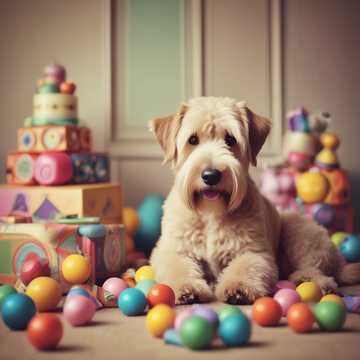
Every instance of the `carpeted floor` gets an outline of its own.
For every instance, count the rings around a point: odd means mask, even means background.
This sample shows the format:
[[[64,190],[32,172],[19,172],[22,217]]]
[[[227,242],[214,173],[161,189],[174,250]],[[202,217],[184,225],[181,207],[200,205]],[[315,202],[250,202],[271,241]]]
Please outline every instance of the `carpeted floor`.
[[[38,352],[28,343],[25,332],[13,332],[7,329],[1,321],[0,328],[0,360],[16,359],[27,360],[59,359],[84,360],[94,359],[105,360],[129,360],[133,359],[146,360],[152,360],[161,359],[165,360],[204,359],[219,359],[223,360],[232,359],[250,360],[281,359],[304,359],[308,360],[323,359],[345,360],[360,359],[360,315],[348,314],[344,330],[337,333],[325,333],[315,329],[311,334],[295,334],[286,325],[286,321],[282,320],[281,326],[271,328],[264,328],[254,325],[250,345],[240,348],[223,348],[219,345],[215,349],[195,352],[182,348],[164,344],[162,340],[153,338],[147,333],[144,323],[146,317],[126,317],[116,309],[104,309],[97,312],[91,325],[79,328],[73,328],[64,321],[64,336],[58,350],[50,352]],[[222,304],[215,303],[206,305],[218,310]],[[245,306],[241,308],[247,311],[250,307]]]

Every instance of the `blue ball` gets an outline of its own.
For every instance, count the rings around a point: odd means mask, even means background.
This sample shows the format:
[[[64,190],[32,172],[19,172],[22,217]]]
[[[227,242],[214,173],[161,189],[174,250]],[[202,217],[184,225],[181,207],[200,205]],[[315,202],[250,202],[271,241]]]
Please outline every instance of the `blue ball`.
[[[139,222],[139,226],[134,236],[135,243],[136,247],[139,251],[143,251],[146,255],[150,254],[160,236],[161,230],[161,220],[163,215],[163,211],[162,207],[164,200],[164,196],[154,194],[146,196],[141,204],[138,209]]]
[[[128,288],[121,292],[117,302],[119,308],[126,316],[135,316],[144,314],[145,309],[147,305],[147,300],[143,292],[136,288]]]
[[[347,262],[360,262],[360,238],[354,235],[348,235],[343,241],[340,246],[340,251],[345,258]]]
[[[152,279],[145,279],[147,280],[143,280],[138,283],[137,282],[136,288],[140,290],[144,293],[145,296],[147,296],[149,290],[155,285],[156,285],[156,281]]]
[[[10,294],[12,295],[7,296],[2,305],[1,310],[2,317],[4,322],[10,329],[15,330],[24,330],[27,326],[32,317],[36,314],[36,307],[32,299],[28,296],[22,293]]]
[[[240,313],[235,315],[230,315],[220,322],[219,331],[219,336],[227,346],[239,346],[247,344],[250,338],[251,334],[251,324],[248,318],[244,314]]]

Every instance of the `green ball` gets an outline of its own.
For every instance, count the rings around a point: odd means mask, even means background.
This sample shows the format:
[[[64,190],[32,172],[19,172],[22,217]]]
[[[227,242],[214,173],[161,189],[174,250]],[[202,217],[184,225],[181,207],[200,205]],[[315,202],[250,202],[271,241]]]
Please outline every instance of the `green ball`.
[[[331,236],[331,240],[334,244],[335,246],[339,248],[344,239],[348,236],[349,236],[349,233],[343,232],[336,232]]]
[[[338,304],[334,302],[320,302],[315,306],[314,311],[315,317],[318,324],[321,330],[330,331],[336,331],[340,330],[343,326],[345,322],[346,316],[346,311],[345,307]]]
[[[46,93],[59,93],[59,88],[57,84],[53,83],[47,83],[39,87],[38,92],[39,93],[45,94]]]
[[[147,279],[143,280],[138,283],[137,282],[136,288],[137,288],[143,292],[146,297],[148,293],[148,292],[152,287],[156,285],[156,281],[152,279]]]
[[[12,286],[8,285],[3,285],[1,286],[0,287],[0,309],[3,302],[7,296],[18,292]]]
[[[218,312],[219,320],[222,321],[227,317],[233,315],[242,315],[242,311],[237,306],[229,305],[225,305],[227,306],[223,306]]]
[[[184,320],[181,326],[180,331],[180,337],[184,345],[189,348],[194,350],[198,350],[207,348],[210,346],[213,336],[213,328],[207,320],[200,316],[194,315]]]

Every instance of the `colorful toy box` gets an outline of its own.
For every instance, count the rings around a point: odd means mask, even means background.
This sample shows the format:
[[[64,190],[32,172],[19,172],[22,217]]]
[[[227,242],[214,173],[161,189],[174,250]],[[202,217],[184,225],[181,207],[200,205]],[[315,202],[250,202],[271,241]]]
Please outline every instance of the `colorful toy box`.
[[[65,291],[69,286],[61,275],[61,266],[64,259],[70,254],[79,253],[89,258],[91,265],[91,276],[88,283],[93,285],[97,281],[115,275],[119,275],[126,264],[125,234],[123,225],[106,225],[98,224],[76,225],[67,225],[52,223],[42,224],[0,224],[0,283],[15,284],[19,276],[21,267],[27,256],[36,254],[40,258],[48,261],[52,277],[60,281]]]
[[[122,221],[122,197],[121,186],[117,184],[104,183],[103,184],[72,185],[47,187],[45,186],[22,186],[0,185],[0,216],[10,216],[15,214],[26,215],[31,215],[35,221],[42,221],[51,220],[61,216],[76,215],[80,217],[89,216],[99,217],[101,223],[120,224]]]

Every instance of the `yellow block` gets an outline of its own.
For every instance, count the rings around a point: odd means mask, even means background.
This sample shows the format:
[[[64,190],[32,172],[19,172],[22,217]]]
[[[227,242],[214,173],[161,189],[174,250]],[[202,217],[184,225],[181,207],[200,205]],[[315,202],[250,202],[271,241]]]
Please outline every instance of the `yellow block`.
[[[12,213],[28,213],[37,219],[41,219],[45,220],[48,212],[50,220],[56,216],[78,215],[79,217],[92,216],[99,217],[101,222],[106,223],[122,223],[122,193],[120,184],[101,183],[101,184],[68,185],[62,186],[26,186],[0,185],[0,216],[6,216]]]

